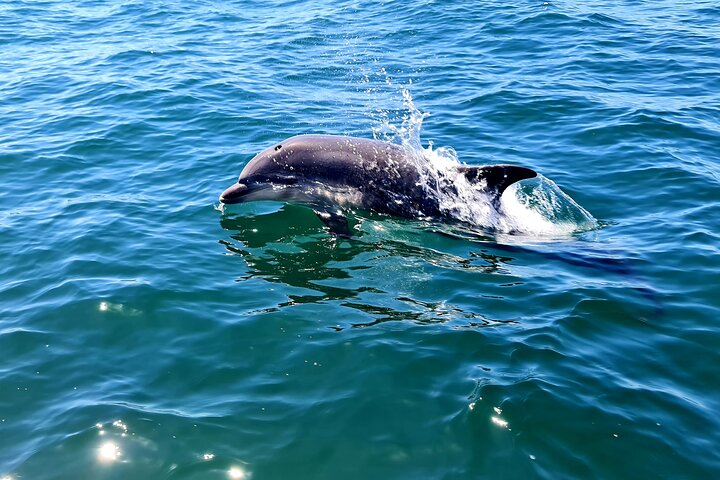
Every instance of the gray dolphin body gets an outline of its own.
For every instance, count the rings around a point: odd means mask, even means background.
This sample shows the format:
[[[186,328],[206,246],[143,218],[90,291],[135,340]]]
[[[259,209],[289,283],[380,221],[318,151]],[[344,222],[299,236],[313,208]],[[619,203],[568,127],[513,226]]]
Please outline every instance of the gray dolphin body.
[[[338,208],[359,208],[400,217],[448,219],[448,214],[441,210],[438,197],[429,191],[423,181],[423,174],[407,149],[399,145],[373,140],[342,136],[320,135],[300,135],[285,140],[257,154],[243,169],[237,183],[225,190],[220,197],[220,203],[231,204],[259,200],[278,200],[310,205],[334,233],[347,233],[347,221],[337,212]],[[481,184],[497,209],[500,197],[508,186],[520,180],[535,177],[537,173],[527,168],[509,165],[459,166],[459,170],[469,182]],[[453,189],[453,185],[449,183],[438,188]]]

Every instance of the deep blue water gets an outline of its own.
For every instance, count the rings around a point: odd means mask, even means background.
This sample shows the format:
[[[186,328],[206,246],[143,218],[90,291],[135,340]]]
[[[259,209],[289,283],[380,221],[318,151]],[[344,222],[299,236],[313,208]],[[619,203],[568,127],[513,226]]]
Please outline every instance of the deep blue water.
[[[713,478],[720,475],[720,238],[720,8],[715,2],[429,1],[66,2],[33,0],[0,3],[0,478],[297,479],[634,478]],[[334,237],[307,207],[271,201],[219,209],[217,197],[257,152],[293,134],[321,133],[403,140],[420,111],[427,114],[419,135],[424,147],[452,147],[462,163],[511,163],[531,167],[553,181],[598,220],[597,227],[557,235],[467,231],[457,227],[357,212],[358,232],[350,239]]]

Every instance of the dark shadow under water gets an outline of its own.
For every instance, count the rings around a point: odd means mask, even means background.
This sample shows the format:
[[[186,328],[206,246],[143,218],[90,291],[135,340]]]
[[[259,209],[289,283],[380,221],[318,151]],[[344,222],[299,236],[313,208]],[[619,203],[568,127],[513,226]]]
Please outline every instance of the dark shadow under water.
[[[653,308],[647,315],[656,318],[664,312],[657,293],[644,285],[629,258],[600,252],[588,242],[571,242],[528,245],[497,243],[490,234],[462,231],[455,235],[452,226],[374,216],[351,219],[357,225],[365,221],[377,222],[383,225],[383,233],[378,235],[366,232],[360,227],[352,238],[340,238],[328,233],[310,209],[292,204],[286,204],[272,213],[236,215],[223,214],[219,223],[235,242],[220,238],[220,243],[230,252],[242,257],[248,268],[247,273],[237,279],[241,282],[254,278],[314,292],[305,294],[287,294],[288,300],[266,311],[271,312],[295,305],[332,302],[354,309],[372,317],[373,321],[351,324],[356,328],[371,326],[390,321],[407,320],[422,324],[444,323],[462,318],[471,326],[487,326],[502,323],[516,323],[515,319],[491,319],[483,313],[469,312],[459,307],[396,294],[394,306],[367,303],[367,299],[376,294],[385,297],[394,295],[366,282],[355,287],[338,286],[352,282],[355,272],[374,268],[384,258],[397,258],[415,260],[441,267],[498,276],[499,284],[506,284],[511,265],[519,259],[553,263],[559,262],[574,268],[586,269],[617,277],[624,285],[629,283]],[[443,247],[453,246],[462,245],[463,255],[445,253]],[[341,331],[341,326],[329,327]],[[411,307],[399,309],[398,305]]]
[[[419,228],[401,228],[399,232],[389,227],[381,236],[366,235],[361,231],[352,238],[340,238],[328,233],[310,209],[288,204],[270,214],[237,216],[223,215],[219,223],[223,229],[229,231],[234,242],[221,238],[220,243],[230,252],[243,258],[248,268],[247,273],[237,279],[241,282],[253,278],[261,278],[266,281],[316,292],[307,294],[288,294],[288,300],[267,311],[275,311],[294,305],[327,302],[336,302],[345,307],[357,310],[373,318],[371,322],[351,324],[355,329],[391,321],[408,320],[422,324],[442,323],[459,318],[466,319],[472,327],[511,322],[515,320],[492,320],[476,312],[469,312],[457,307],[412,298],[406,295],[397,295],[394,299],[397,304],[409,306],[410,310],[367,303],[368,294],[377,294],[385,297],[394,294],[372,285],[363,284],[353,288],[331,285],[343,283],[353,279],[353,272],[372,269],[385,258],[413,259],[433,265],[466,271],[470,270],[484,274],[509,273],[503,266],[512,261],[511,257],[484,253],[472,254],[467,258],[411,243],[429,234]],[[412,225],[411,221],[402,221],[403,226]],[[388,225],[396,220],[385,219]],[[341,331],[343,327],[330,327]]]

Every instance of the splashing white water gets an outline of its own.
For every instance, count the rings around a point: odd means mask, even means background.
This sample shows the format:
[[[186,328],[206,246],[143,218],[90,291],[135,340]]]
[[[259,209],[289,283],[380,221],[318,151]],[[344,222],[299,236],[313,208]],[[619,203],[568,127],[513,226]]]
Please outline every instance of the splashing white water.
[[[564,236],[598,228],[599,224],[593,216],[559,188],[553,181],[539,174],[537,178],[522,181],[509,187],[501,199],[504,227],[501,231],[550,236]]]
[[[598,228],[597,221],[553,182],[542,175],[535,178],[511,185],[502,196],[497,209],[493,206],[492,198],[486,193],[483,184],[471,183],[457,168],[462,166],[453,147],[433,148],[432,142],[426,149],[421,146],[420,133],[423,120],[428,114],[420,111],[415,105],[408,88],[401,88],[405,110],[400,127],[396,126],[386,117],[374,131],[375,138],[402,144],[408,151],[418,166],[424,188],[439,201],[440,209],[452,218],[471,226],[500,233],[507,233],[546,237],[561,237]]]

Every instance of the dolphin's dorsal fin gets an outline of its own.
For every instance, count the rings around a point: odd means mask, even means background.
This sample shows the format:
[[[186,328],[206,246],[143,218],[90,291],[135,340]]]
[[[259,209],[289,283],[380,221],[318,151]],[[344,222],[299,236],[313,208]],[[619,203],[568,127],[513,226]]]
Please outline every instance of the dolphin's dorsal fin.
[[[486,188],[488,192],[500,197],[506,188],[518,181],[525,179],[537,177],[537,173],[533,170],[525,167],[510,165],[491,165],[487,166],[465,166],[459,167],[459,171],[464,174],[468,181],[472,183],[481,182],[486,182]]]

